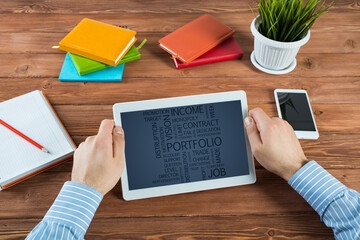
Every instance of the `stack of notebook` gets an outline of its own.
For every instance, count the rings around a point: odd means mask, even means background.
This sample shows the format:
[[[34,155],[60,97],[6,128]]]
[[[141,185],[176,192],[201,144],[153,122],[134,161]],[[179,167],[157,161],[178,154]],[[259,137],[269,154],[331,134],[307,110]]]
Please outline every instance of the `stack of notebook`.
[[[160,47],[172,55],[176,68],[178,69],[196,66],[242,58],[243,53],[240,47],[234,38],[233,39],[234,30],[224,24],[215,18],[208,14],[203,15],[159,40]]]
[[[121,81],[124,69],[124,63],[136,60],[141,57],[139,50],[146,41],[146,39],[137,47],[133,46],[136,40],[136,32],[128,29],[100,22],[86,18],[84,18],[73,30],[62,39],[59,45],[60,49],[68,52],[66,55],[62,69],[58,79],[61,81]]]

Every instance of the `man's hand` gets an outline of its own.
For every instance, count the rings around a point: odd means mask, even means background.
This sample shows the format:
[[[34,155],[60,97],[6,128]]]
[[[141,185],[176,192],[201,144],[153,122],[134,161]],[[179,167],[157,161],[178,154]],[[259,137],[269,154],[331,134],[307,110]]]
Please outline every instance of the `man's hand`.
[[[74,155],[74,162],[72,172],[71,180],[80,183],[87,185],[97,190],[104,195],[112,189],[119,180],[123,171],[125,162],[124,159],[124,151],[125,143],[123,130],[120,126],[115,127],[113,120],[103,120],[101,123],[98,134],[95,136],[88,137],[84,142],[80,144]]]
[[[245,120],[245,124],[252,151],[254,156],[260,164],[268,170],[278,175],[287,181],[304,165],[309,161],[306,158],[299,142],[292,127],[285,121],[279,118],[270,118],[261,108],[257,108],[249,111],[249,115]]]

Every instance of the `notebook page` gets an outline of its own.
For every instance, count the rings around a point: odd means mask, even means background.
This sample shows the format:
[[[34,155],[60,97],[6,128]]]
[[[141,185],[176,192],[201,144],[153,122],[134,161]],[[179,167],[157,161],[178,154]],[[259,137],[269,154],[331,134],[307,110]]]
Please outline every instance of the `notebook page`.
[[[62,123],[60,123],[58,118],[56,114],[52,108],[53,107],[49,105],[46,98],[42,93],[40,90],[39,92],[41,96],[42,101],[44,102],[47,109],[48,110],[42,109],[45,111],[43,112],[48,112],[52,115],[54,120],[55,120],[56,124],[58,124],[60,128],[60,130],[64,136],[67,140],[69,144],[74,151],[76,150],[76,146],[73,141],[69,136],[66,130],[63,126]]]
[[[42,96],[41,91],[35,91],[6,101],[0,104],[0,118],[4,121],[36,142],[48,149],[50,153],[45,153],[0,124],[0,183],[5,184],[18,178],[18,176],[30,171],[38,169],[45,165],[74,151],[73,146],[68,142],[68,137],[64,135],[62,128],[52,114]]]

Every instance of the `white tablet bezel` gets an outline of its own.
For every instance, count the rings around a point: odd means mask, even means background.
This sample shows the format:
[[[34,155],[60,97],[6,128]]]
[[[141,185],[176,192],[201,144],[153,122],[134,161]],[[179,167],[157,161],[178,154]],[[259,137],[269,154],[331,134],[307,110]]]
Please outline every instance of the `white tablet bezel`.
[[[298,139],[318,139],[319,137],[319,135],[317,127],[313,114],[309,99],[306,90],[294,89],[276,89],[275,88],[274,93],[276,104],[278,115],[281,119],[282,118],[282,114],[280,108],[280,106],[278,98],[277,93],[302,93],[306,95],[308,106],[310,110],[313,122],[315,127],[315,131],[304,131],[296,130],[294,129],[296,135]]]
[[[198,191],[221,188],[255,183],[256,179],[254,162],[247,135],[245,130],[245,140],[248,159],[249,173],[248,175],[233,177],[185,183],[164,186],[133,190],[129,190],[126,163],[121,179],[122,184],[123,198],[126,200],[130,200],[139,199],[162,196]],[[241,100],[242,114],[244,119],[248,114],[246,95],[245,91],[231,91],[233,92],[228,92],[208,94],[180,97],[131,102],[114,104],[113,109],[115,124],[121,127],[121,113],[128,112],[173,107],[212,103],[224,102],[237,100]]]

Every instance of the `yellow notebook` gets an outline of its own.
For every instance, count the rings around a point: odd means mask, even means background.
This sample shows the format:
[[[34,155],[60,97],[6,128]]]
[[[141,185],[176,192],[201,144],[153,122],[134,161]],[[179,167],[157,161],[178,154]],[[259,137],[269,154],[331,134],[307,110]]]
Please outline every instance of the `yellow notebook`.
[[[60,49],[69,52],[94,60],[113,66],[116,66],[122,58],[136,41],[136,32],[131,30],[104,23],[86,18],[84,18],[75,28],[60,41],[59,45]]]

